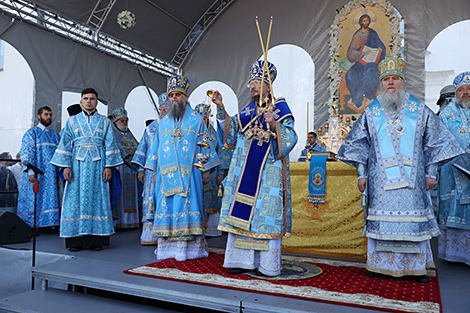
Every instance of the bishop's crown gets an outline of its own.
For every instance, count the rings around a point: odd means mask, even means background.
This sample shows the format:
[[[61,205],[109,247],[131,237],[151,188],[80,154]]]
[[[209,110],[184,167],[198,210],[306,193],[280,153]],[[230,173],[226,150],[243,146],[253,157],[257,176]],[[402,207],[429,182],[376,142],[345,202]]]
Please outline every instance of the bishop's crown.
[[[263,80],[267,83],[269,84],[269,79],[267,75],[267,73],[265,73],[263,78],[263,71],[264,61],[255,61],[250,68],[250,72],[249,81],[256,79]],[[267,62],[268,67],[268,71],[272,82],[276,79],[277,74],[277,70],[273,63]]]
[[[172,92],[179,92],[184,94],[188,97],[188,92],[190,84],[189,85],[189,80],[185,77],[181,75],[175,75],[171,77],[170,77],[167,84],[167,91],[168,95]]]
[[[406,71],[406,65],[404,61],[400,58],[396,57],[386,57],[384,60],[379,63],[378,68],[380,77],[379,78],[380,80],[386,76],[392,75],[396,75],[399,76],[404,79],[404,74]]]

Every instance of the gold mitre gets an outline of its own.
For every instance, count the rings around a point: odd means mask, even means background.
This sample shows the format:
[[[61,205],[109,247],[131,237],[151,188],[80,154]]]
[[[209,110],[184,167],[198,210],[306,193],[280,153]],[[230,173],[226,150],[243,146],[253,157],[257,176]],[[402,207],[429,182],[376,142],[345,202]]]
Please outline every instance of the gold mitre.
[[[406,71],[406,65],[404,61],[400,58],[396,57],[387,57],[379,63],[378,68],[380,76],[378,80],[382,80],[385,76],[394,75],[400,76],[403,80],[404,78],[404,74]]]

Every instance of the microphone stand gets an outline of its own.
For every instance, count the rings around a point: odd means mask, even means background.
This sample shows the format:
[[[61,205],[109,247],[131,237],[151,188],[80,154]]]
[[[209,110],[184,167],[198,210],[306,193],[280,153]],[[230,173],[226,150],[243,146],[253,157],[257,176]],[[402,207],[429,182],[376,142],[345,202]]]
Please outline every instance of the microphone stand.
[[[32,268],[36,267],[35,266],[36,254],[36,247],[37,225],[37,194],[39,190],[39,184],[38,175],[44,175],[44,172],[35,166],[31,164],[27,161],[23,161],[23,165],[32,170],[35,174],[35,180],[33,184],[34,198],[34,211],[33,234],[33,243],[32,264]],[[33,274],[32,277],[32,283],[31,287],[33,291],[34,290],[35,280]]]

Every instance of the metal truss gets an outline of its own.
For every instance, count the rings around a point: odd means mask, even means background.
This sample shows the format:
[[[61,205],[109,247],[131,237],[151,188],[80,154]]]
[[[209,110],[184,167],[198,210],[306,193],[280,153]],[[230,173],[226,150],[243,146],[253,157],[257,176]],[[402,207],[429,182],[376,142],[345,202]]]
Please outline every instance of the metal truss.
[[[96,31],[97,29],[77,23],[62,17],[56,13],[42,9],[35,4],[25,0],[0,0],[0,12],[10,17],[21,21],[33,26],[44,29],[63,38],[70,40],[124,61],[168,77],[175,75],[179,69],[171,64],[139,50],[108,35],[103,34]]]
[[[99,33],[109,13],[114,5],[116,1],[117,0],[110,0],[108,4],[103,8],[100,9],[99,6],[102,0],[98,0],[95,6],[86,23],[87,25],[91,25],[94,29],[96,33]]]
[[[182,43],[173,57],[171,62],[176,65],[180,67],[183,65],[187,57],[191,51],[199,41],[205,31],[226,8],[236,0],[216,0],[201,17],[195,24],[187,35]]]

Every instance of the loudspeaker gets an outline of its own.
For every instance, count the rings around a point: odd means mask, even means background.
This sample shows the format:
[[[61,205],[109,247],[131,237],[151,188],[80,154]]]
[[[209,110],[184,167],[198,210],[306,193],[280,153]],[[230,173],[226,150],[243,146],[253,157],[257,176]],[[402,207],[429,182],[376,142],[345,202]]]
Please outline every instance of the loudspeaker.
[[[33,232],[31,228],[19,217],[15,214],[11,212],[3,210],[0,210],[0,244],[9,244],[29,242],[33,236]]]

